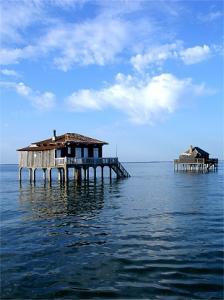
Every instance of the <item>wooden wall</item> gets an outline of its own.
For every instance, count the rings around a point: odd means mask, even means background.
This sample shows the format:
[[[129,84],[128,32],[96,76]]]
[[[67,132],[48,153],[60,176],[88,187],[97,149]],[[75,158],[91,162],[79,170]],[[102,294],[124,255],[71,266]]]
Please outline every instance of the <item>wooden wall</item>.
[[[20,159],[19,163],[20,167],[35,168],[44,168],[51,167],[55,166],[55,150],[49,150],[45,151],[20,151]]]

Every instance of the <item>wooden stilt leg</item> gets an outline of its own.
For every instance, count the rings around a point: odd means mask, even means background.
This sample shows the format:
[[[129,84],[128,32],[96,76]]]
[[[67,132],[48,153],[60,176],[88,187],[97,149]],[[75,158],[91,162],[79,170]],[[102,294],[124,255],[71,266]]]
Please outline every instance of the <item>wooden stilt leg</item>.
[[[19,181],[23,180],[22,179],[22,168],[20,166],[19,171]]]
[[[36,170],[34,167],[32,170],[32,179],[34,183],[36,180]]]
[[[101,178],[103,181],[104,177],[104,168],[105,167],[101,166]]]
[[[112,178],[112,169],[113,168],[109,167],[109,171],[110,181]]]
[[[32,170],[33,169],[29,168],[29,177],[31,183],[32,181]]]
[[[47,169],[48,175],[48,180],[51,184],[52,176],[52,169],[50,168]]]
[[[94,182],[96,179],[96,167],[94,167]]]
[[[68,169],[66,166],[64,169],[64,178],[65,182],[68,182],[69,178],[68,173]]]

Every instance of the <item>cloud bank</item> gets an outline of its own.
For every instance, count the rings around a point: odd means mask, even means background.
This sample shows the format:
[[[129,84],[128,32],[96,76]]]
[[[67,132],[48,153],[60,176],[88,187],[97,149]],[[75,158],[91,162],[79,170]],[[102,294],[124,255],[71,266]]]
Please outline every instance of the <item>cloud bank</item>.
[[[99,110],[110,108],[116,109],[127,115],[132,122],[139,124],[151,124],[176,110],[185,97],[193,97],[201,95],[205,92],[205,87],[202,85],[197,85],[193,84],[191,78],[179,79],[169,73],[164,73],[160,75],[152,77],[147,77],[141,80],[140,80],[129,75],[117,74],[115,84],[99,90],[93,90],[85,89],[75,92],[66,99],[68,108],[74,111]]]

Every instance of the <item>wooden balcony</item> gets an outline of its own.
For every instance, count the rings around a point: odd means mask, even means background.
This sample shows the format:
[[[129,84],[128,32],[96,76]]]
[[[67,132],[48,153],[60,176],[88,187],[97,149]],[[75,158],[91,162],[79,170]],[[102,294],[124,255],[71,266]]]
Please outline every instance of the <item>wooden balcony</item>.
[[[62,158],[55,158],[55,165],[56,167],[71,166],[87,166],[108,166],[117,165],[118,163],[118,158],[81,158],[69,157],[66,157]]]
[[[175,159],[174,162],[176,164],[183,164],[181,163],[186,164],[216,164],[218,163],[218,159],[214,158],[210,159],[200,158],[189,158],[185,157],[187,158]]]

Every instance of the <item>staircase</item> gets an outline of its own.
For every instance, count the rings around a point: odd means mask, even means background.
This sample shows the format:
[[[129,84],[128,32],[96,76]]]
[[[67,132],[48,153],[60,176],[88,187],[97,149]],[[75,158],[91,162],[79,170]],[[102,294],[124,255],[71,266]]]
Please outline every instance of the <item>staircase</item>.
[[[115,164],[111,166],[113,170],[117,175],[118,178],[126,178],[130,177],[130,175],[121,163],[118,160],[117,164]]]

